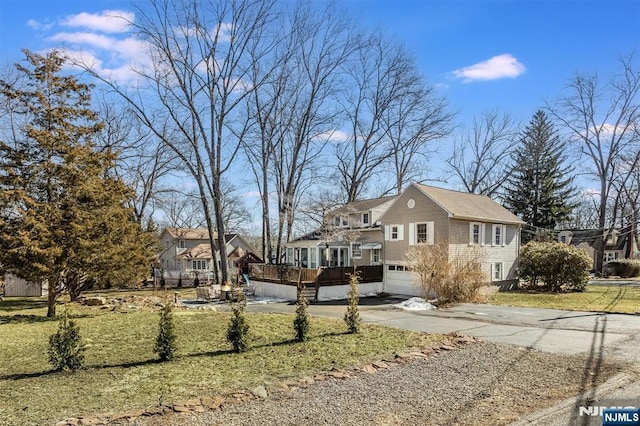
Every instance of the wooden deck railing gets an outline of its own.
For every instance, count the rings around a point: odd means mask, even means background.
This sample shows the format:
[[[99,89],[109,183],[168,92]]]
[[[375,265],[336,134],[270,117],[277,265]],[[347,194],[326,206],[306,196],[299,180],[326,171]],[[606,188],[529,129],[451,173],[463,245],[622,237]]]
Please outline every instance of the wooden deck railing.
[[[283,265],[257,264],[252,264],[250,268],[250,277],[256,280],[283,284],[286,285],[297,285],[299,276],[303,286],[309,286],[313,285],[317,287],[323,286],[342,285],[348,284],[350,279],[350,275],[354,273],[354,267],[323,267],[315,269],[301,268],[295,266]],[[383,265],[372,265],[368,266],[356,266],[355,271],[359,276],[360,283],[378,282],[382,281],[383,269]]]

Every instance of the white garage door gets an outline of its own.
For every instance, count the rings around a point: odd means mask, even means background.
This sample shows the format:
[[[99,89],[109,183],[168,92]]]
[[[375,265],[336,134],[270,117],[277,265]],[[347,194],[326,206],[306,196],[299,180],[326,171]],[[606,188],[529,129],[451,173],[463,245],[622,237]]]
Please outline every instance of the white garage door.
[[[404,267],[396,265],[385,265],[384,276],[384,280],[385,284],[384,291],[390,293],[424,297],[418,286],[414,284],[416,275],[410,272],[404,270]]]

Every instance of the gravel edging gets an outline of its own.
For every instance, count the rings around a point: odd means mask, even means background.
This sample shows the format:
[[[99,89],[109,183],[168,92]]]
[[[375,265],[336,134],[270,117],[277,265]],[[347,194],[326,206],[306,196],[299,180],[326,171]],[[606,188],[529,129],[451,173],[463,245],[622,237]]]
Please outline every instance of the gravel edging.
[[[364,425],[429,425],[452,424],[467,425],[508,424],[532,412],[544,408],[603,382],[616,372],[616,365],[603,363],[599,371],[590,371],[584,356],[562,356],[511,346],[483,342],[436,353],[426,358],[417,358],[366,374],[346,378],[329,376],[326,380],[313,382],[310,386],[287,387],[281,392],[274,392],[265,398],[223,403],[219,409],[200,413],[169,413],[148,417],[139,417],[135,420],[117,424],[166,426],[175,425]]]

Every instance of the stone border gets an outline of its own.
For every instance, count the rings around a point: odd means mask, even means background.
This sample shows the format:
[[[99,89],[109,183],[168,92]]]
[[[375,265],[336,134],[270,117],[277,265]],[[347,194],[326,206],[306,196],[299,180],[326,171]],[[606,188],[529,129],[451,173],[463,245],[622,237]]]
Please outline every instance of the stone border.
[[[342,369],[334,368],[329,371],[320,373],[312,377],[306,376],[296,380],[289,380],[265,386],[261,385],[254,388],[235,392],[225,396],[207,396],[199,398],[194,398],[178,404],[170,405],[163,405],[146,409],[135,409],[113,416],[84,416],[64,419],[56,423],[56,426],[87,426],[110,425],[126,425],[140,417],[149,417],[174,413],[201,413],[218,410],[221,406],[234,403],[267,398],[274,394],[284,394],[292,392],[300,388],[306,388],[318,382],[329,380],[343,380],[363,374],[374,374],[378,371],[393,368],[399,365],[434,356],[439,353],[454,350],[460,347],[481,342],[478,338],[455,333],[446,334],[447,338],[443,343],[430,346],[419,350],[407,352],[397,352],[392,359],[385,359],[349,369]]]

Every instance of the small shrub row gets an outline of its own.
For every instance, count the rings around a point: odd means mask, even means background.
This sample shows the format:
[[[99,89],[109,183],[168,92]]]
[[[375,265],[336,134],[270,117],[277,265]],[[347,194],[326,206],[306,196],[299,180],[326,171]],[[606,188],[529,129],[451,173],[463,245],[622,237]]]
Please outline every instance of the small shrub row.
[[[636,277],[640,276],[640,260],[628,259],[617,260],[611,261],[606,264],[606,268],[609,275],[615,275],[623,278],[627,278]]]

